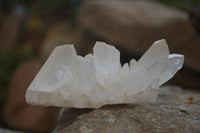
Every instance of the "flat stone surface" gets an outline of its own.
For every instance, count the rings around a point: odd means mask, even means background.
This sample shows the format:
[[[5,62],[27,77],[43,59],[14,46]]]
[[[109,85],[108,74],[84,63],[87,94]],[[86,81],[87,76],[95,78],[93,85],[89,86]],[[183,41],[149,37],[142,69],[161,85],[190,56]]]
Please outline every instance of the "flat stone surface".
[[[158,104],[167,104],[171,105],[178,104],[176,105],[183,104],[193,104],[200,105],[200,91],[195,89],[182,89],[181,87],[165,86],[163,87],[161,87],[159,91],[158,98]]]
[[[187,90],[183,90],[178,87],[173,87],[167,86],[161,88],[159,93],[158,100],[158,104],[133,105],[108,105],[98,109],[89,112],[67,121],[71,121],[71,124],[67,124],[65,127],[59,128],[59,124],[60,125],[64,123],[59,123],[58,128],[54,130],[54,133],[64,133],[68,132],[73,133],[112,133],[110,132],[119,133],[125,132],[128,133],[133,133],[138,132],[147,133],[166,133],[171,132],[184,133],[191,132],[196,133],[200,131],[200,94],[197,90],[192,92]],[[70,117],[63,117],[68,115],[63,112],[59,118],[66,119]],[[67,112],[68,108],[63,109]]]

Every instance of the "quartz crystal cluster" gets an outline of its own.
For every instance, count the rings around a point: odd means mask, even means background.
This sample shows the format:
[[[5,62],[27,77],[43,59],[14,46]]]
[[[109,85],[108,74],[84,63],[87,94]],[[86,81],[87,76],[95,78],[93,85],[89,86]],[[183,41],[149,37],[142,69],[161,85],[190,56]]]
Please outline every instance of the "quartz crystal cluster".
[[[108,104],[131,103],[152,103],[156,102],[158,89],[160,85],[172,78],[177,71],[183,67],[184,55],[173,54],[169,54],[169,50],[165,39],[154,42],[154,43],[141,58],[139,61],[132,59],[129,64],[127,63],[121,66],[120,61],[120,53],[115,47],[102,42],[96,42],[93,50],[93,54],[89,54],[84,57],[77,55],[73,45],[63,45],[55,48],[27,90],[25,95],[27,103],[36,105],[66,107],[89,108],[97,108],[103,105]]]

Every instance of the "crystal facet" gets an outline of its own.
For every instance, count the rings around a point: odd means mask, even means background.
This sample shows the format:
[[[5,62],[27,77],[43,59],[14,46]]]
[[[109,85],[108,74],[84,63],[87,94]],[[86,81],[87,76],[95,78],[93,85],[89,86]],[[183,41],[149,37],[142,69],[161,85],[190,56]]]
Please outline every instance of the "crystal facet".
[[[107,104],[130,103],[151,103],[156,102],[157,94],[159,86],[172,78],[177,71],[182,68],[185,56],[176,54],[169,54],[168,46],[164,39],[155,42],[141,58],[139,61],[132,59],[130,62],[130,67],[127,63],[121,66],[120,61],[120,53],[115,47],[102,42],[96,42],[94,49],[94,55],[89,54],[83,57],[77,55],[73,45],[65,45],[56,47],[26,91],[26,101],[31,104],[49,106],[69,107],[86,108],[97,108]]]

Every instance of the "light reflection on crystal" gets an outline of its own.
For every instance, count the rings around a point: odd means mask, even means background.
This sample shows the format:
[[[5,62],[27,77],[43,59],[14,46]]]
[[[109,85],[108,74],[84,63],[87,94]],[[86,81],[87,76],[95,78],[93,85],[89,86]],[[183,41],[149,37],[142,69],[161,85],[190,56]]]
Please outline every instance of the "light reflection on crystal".
[[[85,57],[77,56],[73,45],[65,45],[57,47],[52,53],[35,78],[29,87],[26,93],[26,101],[31,104],[34,104],[48,106],[71,107],[86,108],[97,108],[107,104],[130,103],[151,103],[156,102],[156,99],[159,86],[172,78],[177,71],[183,67],[184,55],[173,54],[169,55],[168,45],[164,39],[155,42],[141,58],[139,61],[131,60],[129,65],[127,63],[121,66],[120,61],[120,52],[114,47],[102,42],[97,42],[94,47],[94,55],[90,54]]]

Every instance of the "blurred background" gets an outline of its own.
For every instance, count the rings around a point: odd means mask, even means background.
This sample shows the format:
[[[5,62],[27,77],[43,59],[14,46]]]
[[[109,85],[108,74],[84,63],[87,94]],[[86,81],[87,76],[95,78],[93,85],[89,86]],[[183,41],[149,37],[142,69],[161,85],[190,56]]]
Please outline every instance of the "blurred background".
[[[185,63],[183,69],[171,80],[167,84],[180,86],[186,89],[191,89],[193,88],[200,89],[200,1],[198,0],[107,0],[41,0],[0,0],[0,128],[24,131],[29,132],[43,133],[48,132],[55,128],[60,108],[51,107],[45,108],[46,107],[33,106],[26,104],[24,96],[27,88],[55,46],[63,44],[74,44],[78,53],[83,56],[92,51],[95,41],[104,41],[115,46],[121,51],[121,63],[127,62],[132,58],[139,59],[144,52],[151,46],[154,41],[165,38],[167,40],[171,53],[185,54]]]

